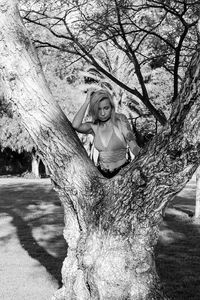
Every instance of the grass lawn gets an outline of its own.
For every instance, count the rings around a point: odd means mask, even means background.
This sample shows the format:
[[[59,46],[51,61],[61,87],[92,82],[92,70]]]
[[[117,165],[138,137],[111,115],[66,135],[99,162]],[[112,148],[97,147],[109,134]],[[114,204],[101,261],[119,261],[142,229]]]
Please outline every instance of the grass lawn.
[[[63,210],[56,194],[52,189],[49,179],[33,180],[17,178],[0,178],[0,290],[0,299],[5,300],[49,300],[55,291],[61,284],[61,269],[62,263],[67,251],[67,246],[62,235],[63,225]],[[200,300],[200,225],[194,222],[190,216],[193,214],[195,202],[195,179],[193,178],[186,187],[174,200],[167,209],[164,219],[160,227],[160,238],[156,250],[156,261],[157,269],[168,295],[171,299],[182,300]]]

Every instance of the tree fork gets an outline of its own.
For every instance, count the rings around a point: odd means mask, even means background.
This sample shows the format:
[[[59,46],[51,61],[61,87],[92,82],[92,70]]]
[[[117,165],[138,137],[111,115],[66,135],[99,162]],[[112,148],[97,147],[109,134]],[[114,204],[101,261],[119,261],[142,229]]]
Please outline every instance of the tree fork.
[[[199,164],[199,130],[198,125],[200,121],[199,81],[200,77],[200,56],[199,52],[193,57],[179,96],[174,104],[173,112],[170,120],[160,133],[149,143],[137,159],[111,180],[104,179],[93,165],[87,156],[68,120],[54,100],[48,88],[33,48],[26,31],[22,24],[14,0],[0,0],[0,65],[1,75],[7,98],[13,105],[13,110],[20,114],[24,125],[38,146],[41,155],[48,166],[50,174],[64,207],[65,217],[65,225],[64,234],[69,247],[67,256],[64,262],[62,271],[63,287],[53,299],[85,300],[117,300],[121,299],[140,300],[155,300],[168,299],[163,294],[155,268],[154,255],[154,249],[158,236],[158,224],[162,208],[186,183],[190,178]]]

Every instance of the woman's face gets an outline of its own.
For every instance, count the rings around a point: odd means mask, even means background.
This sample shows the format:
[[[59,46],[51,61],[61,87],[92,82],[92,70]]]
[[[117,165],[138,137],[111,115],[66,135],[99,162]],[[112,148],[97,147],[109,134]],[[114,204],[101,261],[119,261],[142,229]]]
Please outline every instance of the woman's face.
[[[107,98],[104,99],[99,102],[98,111],[98,119],[103,122],[104,122],[110,119],[112,110],[111,104],[109,99]]]

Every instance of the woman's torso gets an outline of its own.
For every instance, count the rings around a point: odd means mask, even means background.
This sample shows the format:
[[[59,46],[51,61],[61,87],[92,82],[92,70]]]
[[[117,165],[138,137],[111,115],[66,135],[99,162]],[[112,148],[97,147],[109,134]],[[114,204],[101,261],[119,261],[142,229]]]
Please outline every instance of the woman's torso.
[[[112,123],[110,123],[109,126],[93,125],[94,137],[94,144],[95,148],[99,151],[99,159],[98,161],[102,169],[107,169],[112,170],[116,168],[118,168],[125,163],[127,159],[126,156],[127,149],[127,145],[122,133],[120,131],[118,127]]]

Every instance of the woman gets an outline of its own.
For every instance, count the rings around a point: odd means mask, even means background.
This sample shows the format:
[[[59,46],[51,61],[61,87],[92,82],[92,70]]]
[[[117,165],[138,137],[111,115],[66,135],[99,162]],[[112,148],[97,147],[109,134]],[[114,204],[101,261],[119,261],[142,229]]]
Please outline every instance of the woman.
[[[86,134],[92,134],[94,137],[94,145],[99,153],[97,166],[100,171],[105,177],[110,178],[116,175],[122,167],[128,164],[130,160],[127,157],[127,152],[128,146],[134,155],[138,155],[139,148],[135,140],[135,136],[131,130],[129,123],[125,115],[115,113],[115,109],[112,97],[107,90],[97,90],[91,89],[87,92],[87,96],[85,102],[75,116],[72,125],[76,131]],[[89,114],[92,118],[92,122],[83,122],[86,111],[89,106]]]

